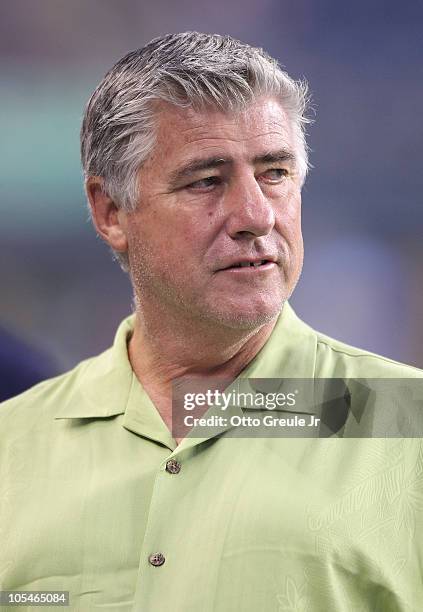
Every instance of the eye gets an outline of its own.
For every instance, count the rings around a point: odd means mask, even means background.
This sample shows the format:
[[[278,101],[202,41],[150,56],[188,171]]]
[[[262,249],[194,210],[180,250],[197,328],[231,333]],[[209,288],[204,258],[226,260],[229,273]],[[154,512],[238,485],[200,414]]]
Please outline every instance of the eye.
[[[262,177],[266,180],[271,183],[277,183],[281,181],[286,177],[289,175],[289,171],[287,169],[277,168],[271,168],[267,170],[260,176]]]
[[[207,177],[199,180],[187,185],[187,189],[201,191],[211,191],[214,186],[218,185],[221,181],[220,177],[216,176],[210,176],[212,177]]]

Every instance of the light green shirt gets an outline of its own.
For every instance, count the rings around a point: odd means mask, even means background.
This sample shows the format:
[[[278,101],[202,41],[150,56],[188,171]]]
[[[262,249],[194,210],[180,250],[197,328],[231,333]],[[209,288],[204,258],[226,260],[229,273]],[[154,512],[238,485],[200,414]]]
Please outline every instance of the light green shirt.
[[[207,440],[189,436],[178,446],[130,367],[126,345],[133,321],[130,317],[119,326],[113,347],[97,357],[83,362],[69,373],[43,383],[0,406],[0,588],[4,590],[69,590],[71,611],[103,610],[157,612],[279,612],[286,611],[387,612],[423,609],[423,452],[421,439],[389,439],[229,438],[225,433]],[[312,330],[298,319],[287,303],[266,345],[242,373],[245,378],[423,377],[420,371],[339,343]],[[165,469],[170,458],[178,462],[172,473]]]

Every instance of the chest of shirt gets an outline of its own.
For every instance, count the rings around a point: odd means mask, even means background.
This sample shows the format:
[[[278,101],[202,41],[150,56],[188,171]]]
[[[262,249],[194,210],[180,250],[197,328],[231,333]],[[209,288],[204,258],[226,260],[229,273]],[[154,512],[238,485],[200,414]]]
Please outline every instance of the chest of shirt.
[[[70,590],[75,609],[93,609],[110,603],[122,610],[151,610],[157,606],[162,610],[272,610],[294,597],[303,605],[318,592],[322,605],[335,606],[337,596],[355,606],[366,583],[385,601],[398,590],[406,602],[415,585],[417,552],[415,536],[421,521],[422,482],[416,479],[416,462],[420,461],[419,448],[409,440],[218,439],[205,441],[185,451],[171,450],[123,429],[118,418],[93,427],[91,423],[67,423],[46,450],[33,439],[32,461],[22,461],[23,439],[9,447],[2,483],[2,547],[0,567],[4,588]],[[151,565],[149,557],[159,551],[166,560],[160,567]],[[165,468],[170,457],[178,462],[180,470],[171,472]]]

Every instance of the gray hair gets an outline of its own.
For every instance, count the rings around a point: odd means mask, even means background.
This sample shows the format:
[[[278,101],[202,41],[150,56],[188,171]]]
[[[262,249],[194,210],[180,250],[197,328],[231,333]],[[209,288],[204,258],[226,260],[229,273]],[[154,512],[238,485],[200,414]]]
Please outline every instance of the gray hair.
[[[185,32],[156,38],[145,46],[127,54],[107,73],[92,95],[87,105],[81,130],[81,155],[85,181],[90,176],[102,176],[104,190],[116,204],[129,212],[134,210],[140,197],[137,175],[140,168],[149,156],[155,144],[156,104],[163,101],[179,107],[191,107],[199,111],[211,106],[225,112],[245,109],[257,96],[266,95],[277,97],[290,120],[298,146],[298,172],[303,183],[308,169],[308,150],[305,138],[305,125],[311,121],[307,116],[309,105],[308,87],[305,81],[295,81],[281,69],[277,61],[261,49],[252,47],[229,36],[213,35],[194,32]],[[127,254],[116,254],[123,268],[127,270]]]

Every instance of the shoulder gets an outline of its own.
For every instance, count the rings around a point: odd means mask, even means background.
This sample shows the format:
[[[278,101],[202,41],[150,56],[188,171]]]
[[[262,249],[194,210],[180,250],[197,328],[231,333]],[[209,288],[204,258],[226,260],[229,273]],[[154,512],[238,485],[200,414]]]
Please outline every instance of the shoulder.
[[[38,384],[27,391],[7,401],[0,404],[0,428],[3,436],[5,431],[28,432],[34,428],[41,429],[56,419],[108,417],[122,412],[125,399],[125,394],[130,386],[132,378],[132,371],[127,354],[127,339],[133,328],[133,315],[123,320],[117,330],[112,347],[98,355],[82,361],[70,371],[66,373]]]
[[[3,432],[12,427],[19,430],[23,426],[27,431],[36,423],[40,423],[40,419],[53,419],[63,406],[71,401],[79,392],[81,387],[85,382],[90,372],[98,370],[107,358],[110,349],[99,355],[82,361],[71,370],[63,374],[39,383],[26,391],[0,404],[0,428]]]
[[[316,338],[316,365],[315,376],[321,378],[329,377],[398,378],[423,378],[423,370],[393,360],[371,352],[344,343],[319,332],[313,330]]]
[[[423,370],[415,367],[403,364],[388,358],[337,340],[316,330],[299,318],[290,305],[286,303],[273,333],[275,341],[272,348],[276,345],[276,349],[272,351],[283,363],[287,364],[288,377],[318,378],[423,378]]]

